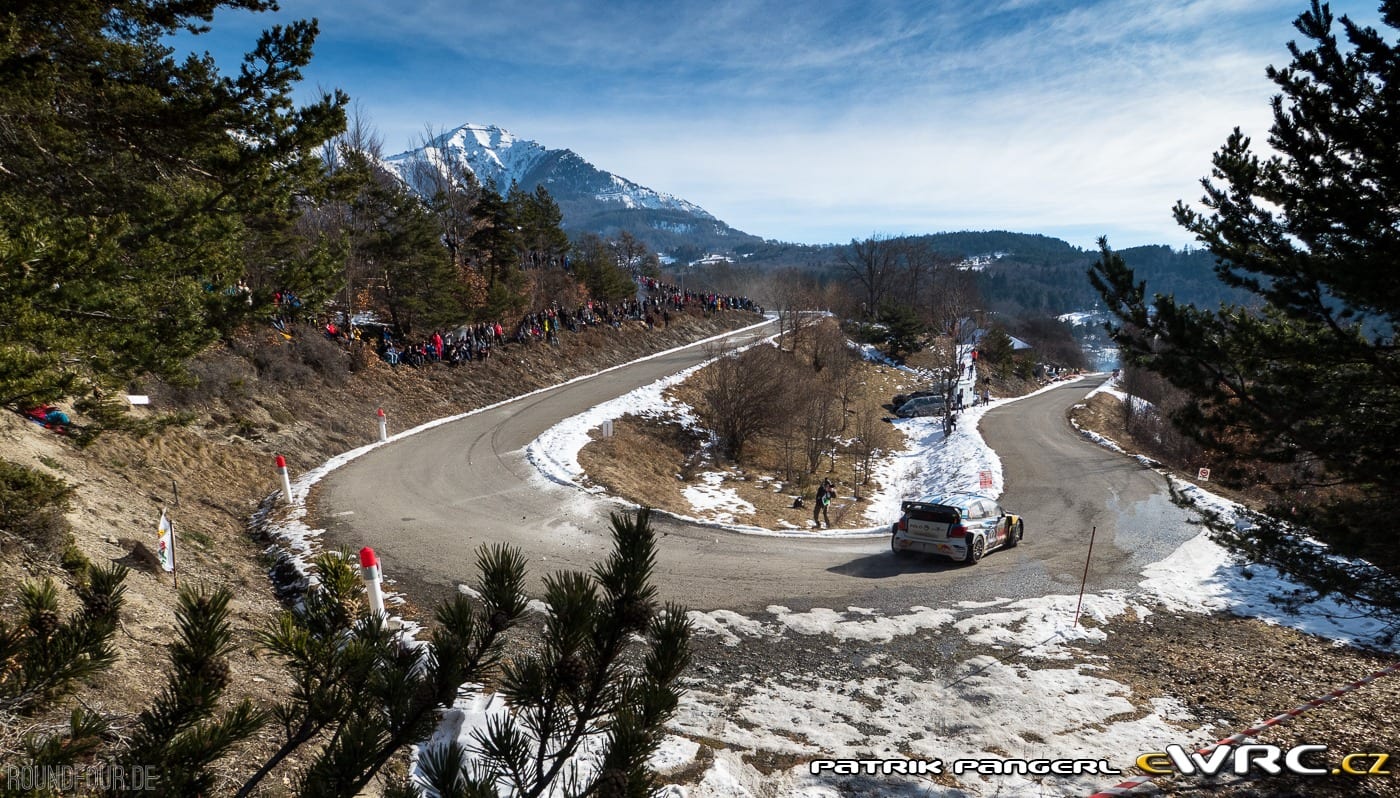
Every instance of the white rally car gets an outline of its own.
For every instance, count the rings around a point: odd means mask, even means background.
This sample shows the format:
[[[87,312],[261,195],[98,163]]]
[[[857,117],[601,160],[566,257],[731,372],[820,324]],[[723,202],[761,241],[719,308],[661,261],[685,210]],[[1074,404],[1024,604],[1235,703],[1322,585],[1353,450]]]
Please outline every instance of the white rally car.
[[[1007,513],[991,498],[971,493],[955,493],[902,502],[903,515],[892,529],[891,547],[896,555],[919,552],[944,556],[970,564],[978,562],[985,553],[994,549],[1015,547],[1024,535],[1023,519],[1018,515]]]

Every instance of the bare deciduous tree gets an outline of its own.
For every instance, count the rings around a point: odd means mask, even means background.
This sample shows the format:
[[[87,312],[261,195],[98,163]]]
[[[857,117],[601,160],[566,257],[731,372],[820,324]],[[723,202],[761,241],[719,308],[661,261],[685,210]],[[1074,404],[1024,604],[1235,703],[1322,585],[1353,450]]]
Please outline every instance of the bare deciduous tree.
[[[945,290],[949,282],[956,279],[954,260],[935,251],[929,241],[920,239],[905,239],[900,242],[899,253],[901,268],[895,283],[895,289],[902,300],[909,303],[919,318],[927,325],[932,326],[936,321],[932,312],[938,292]]]
[[[841,411],[838,397],[833,394],[827,381],[813,372],[808,372],[800,382],[790,383],[795,389],[799,398],[797,409],[801,416],[800,429],[803,436],[807,473],[816,474],[824,456],[829,456],[834,449],[834,437],[844,415]]]
[[[724,354],[697,374],[701,395],[701,406],[697,409],[707,425],[717,436],[724,455],[734,461],[741,461],[745,445],[757,436],[774,429],[787,411],[788,357],[773,346],[758,346],[740,353]]]
[[[851,447],[852,452],[856,458],[855,474],[857,487],[868,485],[875,459],[893,448],[896,436],[892,427],[884,421],[882,414],[876,408],[869,408],[857,414],[855,426],[855,439]]]
[[[814,312],[820,307],[820,290],[811,274],[792,268],[787,268],[773,272],[765,292],[770,298],[778,317],[780,346],[793,352],[801,342],[806,329],[823,317]]]
[[[443,240],[452,256],[454,266],[460,270],[465,268],[465,244],[482,224],[475,212],[483,189],[461,151],[455,148],[438,147],[437,143],[447,134],[428,131],[424,134],[418,156],[408,169],[407,179],[426,200],[442,226]]]
[[[876,235],[862,241],[853,239],[849,247],[842,252],[838,261],[839,266],[858,284],[864,295],[864,319],[874,319],[892,283],[896,279],[900,263],[899,252],[900,248],[888,237]]]

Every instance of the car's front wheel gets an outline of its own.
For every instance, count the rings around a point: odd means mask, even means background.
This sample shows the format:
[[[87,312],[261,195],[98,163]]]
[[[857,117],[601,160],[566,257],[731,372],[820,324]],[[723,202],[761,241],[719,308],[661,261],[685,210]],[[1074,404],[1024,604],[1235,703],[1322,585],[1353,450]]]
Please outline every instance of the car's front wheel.
[[[969,565],[978,563],[985,552],[985,541],[982,536],[978,535],[970,539],[964,558],[964,563]]]
[[[1021,540],[1024,534],[1022,521],[1018,520],[1013,526],[1008,535],[1006,546],[1009,548],[1017,546]]]

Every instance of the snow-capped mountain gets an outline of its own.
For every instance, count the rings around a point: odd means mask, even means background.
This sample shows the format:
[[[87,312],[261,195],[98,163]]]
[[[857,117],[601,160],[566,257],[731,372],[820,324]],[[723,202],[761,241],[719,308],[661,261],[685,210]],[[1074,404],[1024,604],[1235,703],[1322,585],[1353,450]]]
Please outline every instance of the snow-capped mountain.
[[[565,229],[572,233],[589,231],[608,236],[627,229],[659,251],[668,251],[686,243],[708,248],[711,240],[718,238],[733,246],[736,238],[753,238],[730,227],[694,203],[660,192],[600,169],[569,149],[549,149],[535,141],[518,138],[499,126],[467,124],[432,139],[422,147],[385,158],[384,164],[421,193],[428,187],[423,169],[442,171],[451,163],[465,163],[482,185],[493,185],[504,194],[513,183],[528,192],[543,184],[562,209]]]

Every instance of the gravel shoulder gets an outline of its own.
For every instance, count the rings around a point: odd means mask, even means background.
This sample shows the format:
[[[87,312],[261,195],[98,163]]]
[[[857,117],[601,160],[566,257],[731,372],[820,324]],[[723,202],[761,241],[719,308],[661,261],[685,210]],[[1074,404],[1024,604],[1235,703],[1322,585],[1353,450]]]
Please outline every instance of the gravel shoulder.
[[[1396,653],[1363,650],[1259,620],[1222,613],[1190,614],[1161,610],[1141,618],[1123,615],[1104,626],[1105,640],[1075,644],[1105,677],[1131,686],[1136,695],[1173,697],[1191,710],[1203,725],[1196,738],[1176,743],[1204,745],[1252,727],[1400,661]],[[1154,781],[1166,795],[1283,796],[1400,796],[1400,674],[1393,674],[1266,730],[1252,741],[1287,748],[1297,745],[1327,745],[1326,766],[1335,768],[1345,754],[1360,752],[1390,754],[1389,775],[1279,776],[1253,780],[1234,777],[1207,780],[1163,777]],[[1121,443],[1127,440],[1113,396],[1101,393],[1073,411],[1077,424]]]

